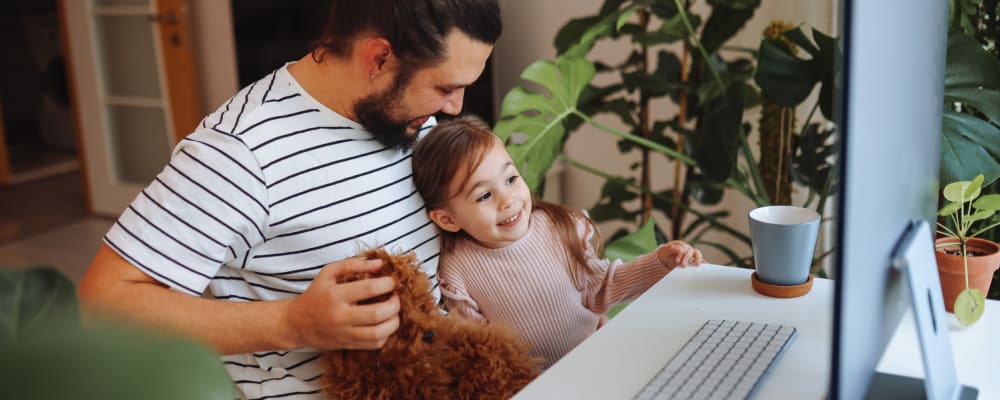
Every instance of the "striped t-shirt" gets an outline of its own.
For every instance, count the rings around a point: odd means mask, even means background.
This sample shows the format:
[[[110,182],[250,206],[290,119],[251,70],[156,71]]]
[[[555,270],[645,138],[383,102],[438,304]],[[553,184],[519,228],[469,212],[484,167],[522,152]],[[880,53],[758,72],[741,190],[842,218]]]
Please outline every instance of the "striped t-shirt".
[[[564,244],[545,212],[535,211],[531,215],[529,230],[523,238],[503,248],[489,249],[467,239],[459,239],[453,251],[442,254],[439,270],[442,296],[451,314],[467,318],[507,324],[515,328],[523,339],[532,344],[532,354],[545,359],[544,367],[549,367],[590,335],[595,332],[602,315],[613,305],[636,298],[672,270],[660,263],[654,251],[638,257],[627,263],[599,258],[589,244],[593,234],[581,221],[578,225],[581,242],[589,243],[585,250],[590,270],[599,272],[590,275],[582,274],[584,267],[566,257]],[[582,290],[576,287],[574,276],[581,276]]]
[[[169,165],[137,197],[105,236],[105,242],[132,264],[174,290],[195,296],[206,295],[225,301],[256,301],[285,299],[302,293],[325,264],[357,255],[360,250],[382,245],[393,251],[415,251],[426,272],[434,282],[439,252],[437,229],[427,217],[424,204],[411,181],[411,152],[384,147],[358,124],[339,115],[309,96],[288,72],[287,65],[243,89],[201,123],[198,129],[175,146]],[[316,350],[262,352],[223,356],[224,365],[245,398],[301,399],[322,397],[318,384],[322,372]],[[433,118],[421,129],[421,135],[434,123]]]

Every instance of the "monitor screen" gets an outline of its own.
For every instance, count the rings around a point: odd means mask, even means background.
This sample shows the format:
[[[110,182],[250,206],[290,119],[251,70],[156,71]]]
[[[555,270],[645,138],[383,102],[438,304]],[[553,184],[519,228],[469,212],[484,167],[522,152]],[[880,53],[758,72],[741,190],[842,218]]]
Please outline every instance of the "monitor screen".
[[[842,91],[838,101],[841,132],[840,183],[838,196],[833,359],[830,397],[834,399],[864,399],[878,362],[902,314],[910,304],[902,276],[892,270],[890,260],[894,247],[912,220],[923,219],[934,224],[937,202],[947,30],[948,2],[939,0],[896,0],[858,1],[844,0],[843,5],[843,30]]]

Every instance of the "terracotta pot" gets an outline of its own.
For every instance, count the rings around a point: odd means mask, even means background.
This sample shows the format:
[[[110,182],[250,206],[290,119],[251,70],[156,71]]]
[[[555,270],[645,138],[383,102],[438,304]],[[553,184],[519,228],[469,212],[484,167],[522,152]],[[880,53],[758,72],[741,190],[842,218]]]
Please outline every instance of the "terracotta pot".
[[[954,303],[959,293],[965,289],[965,269],[962,255],[954,255],[944,252],[945,249],[959,249],[958,240],[950,237],[936,239],[935,244],[948,243],[954,243],[953,247],[936,248],[935,254],[942,287],[946,310],[950,312],[954,312]],[[994,272],[1000,267],[1000,245],[984,239],[972,238],[967,241],[967,250],[971,253],[978,252],[986,255],[968,257],[969,287],[981,290],[984,294],[988,292]]]

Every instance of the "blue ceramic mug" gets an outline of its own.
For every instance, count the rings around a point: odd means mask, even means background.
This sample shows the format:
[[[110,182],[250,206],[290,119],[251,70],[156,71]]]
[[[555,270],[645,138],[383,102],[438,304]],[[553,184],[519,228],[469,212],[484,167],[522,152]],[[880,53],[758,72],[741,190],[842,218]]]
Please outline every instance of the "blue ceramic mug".
[[[764,206],[749,211],[749,220],[752,248],[758,279],[768,284],[792,286],[805,283],[808,278],[817,239],[820,216],[815,210],[793,206]]]

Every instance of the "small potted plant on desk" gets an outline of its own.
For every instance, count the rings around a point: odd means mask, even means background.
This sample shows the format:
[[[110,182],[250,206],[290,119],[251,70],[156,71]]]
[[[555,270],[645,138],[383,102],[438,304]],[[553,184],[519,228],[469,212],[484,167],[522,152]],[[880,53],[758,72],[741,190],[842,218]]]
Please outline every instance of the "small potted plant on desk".
[[[953,312],[960,323],[965,326],[969,326],[978,320],[984,312],[985,302],[985,294],[988,290],[994,273],[1000,266],[1000,245],[977,236],[999,225],[999,222],[972,230],[978,221],[987,221],[1000,207],[1000,194],[991,194],[980,197],[984,175],[978,175],[974,180],[953,182],[944,187],[943,195],[947,203],[939,210],[938,215],[944,222],[938,221],[938,231],[939,237],[935,242],[935,253],[947,311]]]

